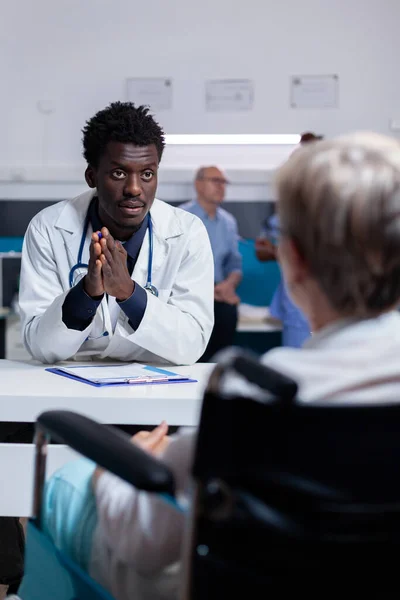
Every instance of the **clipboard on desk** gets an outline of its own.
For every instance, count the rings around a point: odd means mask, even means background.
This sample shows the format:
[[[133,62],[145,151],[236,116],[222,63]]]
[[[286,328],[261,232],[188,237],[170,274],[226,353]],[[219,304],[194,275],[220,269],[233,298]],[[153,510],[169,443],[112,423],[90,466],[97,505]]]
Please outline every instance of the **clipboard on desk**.
[[[168,384],[189,383],[198,382],[196,380],[175,372],[153,366],[134,363],[128,364],[104,365],[97,366],[87,365],[82,365],[63,367],[46,368],[46,371],[86,384],[97,387],[137,385],[155,385]]]

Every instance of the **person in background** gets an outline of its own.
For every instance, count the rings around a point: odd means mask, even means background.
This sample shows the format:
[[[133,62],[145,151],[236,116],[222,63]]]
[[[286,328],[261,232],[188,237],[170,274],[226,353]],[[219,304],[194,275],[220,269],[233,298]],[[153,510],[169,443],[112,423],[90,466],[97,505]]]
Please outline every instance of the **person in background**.
[[[282,346],[300,348],[311,335],[309,322],[300,310],[292,300],[287,290],[284,280],[282,279],[277,288],[271,302],[270,311],[271,316],[282,322]],[[276,250],[279,237],[280,224],[278,215],[274,214],[265,221],[263,227],[258,238],[255,245],[257,258],[263,262],[269,261],[278,259]],[[301,135],[300,143],[300,147],[311,142],[315,142],[323,139],[323,136],[315,134],[311,132],[306,132]]]
[[[236,219],[220,206],[224,200],[227,181],[221,170],[215,166],[200,167],[195,178],[196,200],[180,205],[180,208],[197,216],[202,220],[206,228],[210,239],[214,261],[214,276],[215,280],[214,295],[214,326],[209,343],[201,359],[202,362],[208,362],[219,351],[233,344],[238,318],[237,307],[240,301],[236,293],[236,289],[242,279],[242,258],[238,248],[238,229]]]

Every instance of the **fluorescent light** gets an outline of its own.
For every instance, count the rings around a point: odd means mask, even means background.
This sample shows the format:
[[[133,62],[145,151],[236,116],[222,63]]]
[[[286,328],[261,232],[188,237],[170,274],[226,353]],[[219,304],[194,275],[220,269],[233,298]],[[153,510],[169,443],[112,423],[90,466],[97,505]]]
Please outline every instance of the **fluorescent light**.
[[[301,136],[298,134],[171,134],[165,136],[167,145],[295,145],[299,143]]]

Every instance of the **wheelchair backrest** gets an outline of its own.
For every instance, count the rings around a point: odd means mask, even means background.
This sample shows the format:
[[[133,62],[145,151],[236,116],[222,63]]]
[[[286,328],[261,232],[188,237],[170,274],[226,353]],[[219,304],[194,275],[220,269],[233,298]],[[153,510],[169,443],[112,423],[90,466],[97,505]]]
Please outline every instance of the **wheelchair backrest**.
[[[190,599],[211,599],[234,593],[269,592],[278,581],[281,591],[303,590],[310,592],[310,582],[317,573],[340,590],[349,573],[354,580],[361,564],[366,588],[381,584],[383,572],[387,584],[395,571],[393,545],[400,549],[400,405],[362,406],[306,405],[295,399],[295,394],[279,393],[279,386],[273,385],[274,393],[267,399],[223,393],[213,381],[205,394],[193,471],[197,488],[190,556]],[[268,380],[276,375],[268,369],[264,370],[264,388],[269,389]]]

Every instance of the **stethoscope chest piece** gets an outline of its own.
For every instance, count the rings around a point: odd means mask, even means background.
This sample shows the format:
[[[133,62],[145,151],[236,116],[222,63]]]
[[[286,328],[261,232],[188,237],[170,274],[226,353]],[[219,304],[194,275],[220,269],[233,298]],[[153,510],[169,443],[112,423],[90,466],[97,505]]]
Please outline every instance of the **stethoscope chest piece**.
[[[148,282],[144,287],[144,289],[148,290],[151,294],[157,297],[158,297],[158,291],[156,287],[150,283]]]

